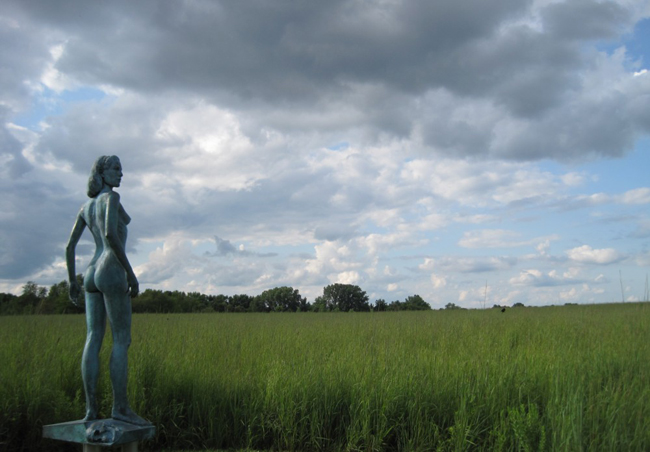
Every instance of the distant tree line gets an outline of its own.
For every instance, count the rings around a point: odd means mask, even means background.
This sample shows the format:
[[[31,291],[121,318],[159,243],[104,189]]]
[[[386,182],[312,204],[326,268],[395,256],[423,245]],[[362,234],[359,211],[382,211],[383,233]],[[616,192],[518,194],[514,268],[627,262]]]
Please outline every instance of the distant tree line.
[[[243,294],[231,295],[206,295],[198,292],[166,291],[148,288],[132,300],[132,310],[136,313],[201,313],[224,312],[339,312],[401,311],[414,310],[430,310],[431,306],[418,295],[409,296],[403,301],[393,301],[389,303],[382,299],[376,300],[374,304],[370,304],[368,295],[357,285],[336,283],[324,287],[323,294],[310,303],[295,288],[284,286],[267,290],[256,296]],[[68,298],[69,283],[64,280],[47,288],[30,281],[23,286],[21,296],[0,292],[0,315],[55,314],[71,314],[84,312],[84,307],[74,305]],[[83,276],[77,275],[80,286],[83,287]]]

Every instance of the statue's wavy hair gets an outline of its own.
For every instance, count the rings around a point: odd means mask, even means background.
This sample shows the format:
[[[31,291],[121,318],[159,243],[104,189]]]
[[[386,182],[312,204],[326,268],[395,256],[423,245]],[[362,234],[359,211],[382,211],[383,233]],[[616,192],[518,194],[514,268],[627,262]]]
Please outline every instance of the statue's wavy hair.
[[[97,196],[103,188],[104,182],[102,176],[104,170],[108,164],[112,159],[118,159],[118,157],[114,155],[110,156],[102,156],[98,158],[94,163],[92,167],[90,175],[88,181],[87,189],[87,193],[88,197],[93,198]]]

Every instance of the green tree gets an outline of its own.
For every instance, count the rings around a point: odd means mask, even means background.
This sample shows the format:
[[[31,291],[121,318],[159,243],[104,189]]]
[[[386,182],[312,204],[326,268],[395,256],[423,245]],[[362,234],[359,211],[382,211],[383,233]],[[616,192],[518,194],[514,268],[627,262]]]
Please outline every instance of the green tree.
[[[18,300],[18,296],[8,293],[0,293],[0,315],[18,315],[20,310]]]
[[[375,311],[379,312],[386,311],[388,306],[385,300],[383,299],[378,299],[375,301],[374,310]]]
[[[69,299],[69,295],[68,291],[69,287],[68,281],[64,280],[51,286],[46,297],[41,300],[36,312],[38,314],[44,314],[65,313],[69,305],[74,306]]]
[[[210,302],[208,296],[198,292],[191,292],[186,294],[186,296],[192,312],[200,312],[204,313],[215,312]]]
[[[36,312],[38,307],[47,294],[47,288],[38,286],[37,284],[32,281],[28,281],[22,288],[22,293],[18,298],[20,314],[32,314]]]
[[[329,309],[328,308],[325,298],[322,296],[318,296],[314,301],[313,305],[311,310],[315,312],[325,312]]]
[[[306,306],[307,303],[305,298],[300,296],[299,290],[284,286],[267,290],[263,292],[255,298],[262,307],[265,312],[295,312]]]
[[[269,312],[269,311],[266,307],[264,302],[260,299],[259,295],[253,297],[250,303],[248,311],[251,312]]]
[[[179,291],[166,291],[165,293],[170,299],[173,305],[170,312],[181,313],[187,313],[194,312],[194,304],[196,300],[193,298],[188,296],[185,292]]]
[[[336,283],[325,287],[322,296],[317,298],[315,304],[319,304],[319,310],[348,312],[349,311],[370,311],[369,299],[365,291],[361,290],[359,286],[348,284],[342,284]]]
[[[245,294],[237,294],[230,297],[229,298],[228,308],[228,312],[250,312],[250,305],[253,297]]]
[[[228,304],[228,296],[221,294],[215,295],[208,296],[208,302],[209,304],[215,312],[226,312]]]
[[[399,311],[403,310],[403,303],[400,301],[396,300],[389,303],[386,309],[389,311]]]
[[[79,274],[75,277],[81,289],[79,300],[80,306],[75,305],[69,298],[69,284],[67,280],[63,280],[58,283],[53,284],[47,291],[47,295],[42,298],[42,294],[46,289],[43,287],[38,289],[37,293],[40,293],[40,301],[35,311],[36,314],[72,314],[83,313],[85,310],[85,292],[83,288],[83,275]]]
[[[417,295],[413,295],[406,298],[402,305],[402,309],[407,310],[431,310],[431,306],[427,303],[424,300],[421,296]]]
[[[147,289],[132,300],[132,309],[134,313],[169,313],[174,312],[174,302],[169,291],[165,292],[153,289]]]

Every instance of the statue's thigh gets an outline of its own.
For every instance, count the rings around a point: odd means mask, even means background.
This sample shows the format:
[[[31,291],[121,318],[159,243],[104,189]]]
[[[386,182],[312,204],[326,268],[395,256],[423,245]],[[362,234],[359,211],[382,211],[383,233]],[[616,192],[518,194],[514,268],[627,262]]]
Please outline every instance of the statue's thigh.
[[[131,299],[128,293],[124,293],[118,296],[104,295],[106,309],[111,326],[114,344],[123,344],[128,345],[131,341],[131,320],[132,316],[131,305]]]

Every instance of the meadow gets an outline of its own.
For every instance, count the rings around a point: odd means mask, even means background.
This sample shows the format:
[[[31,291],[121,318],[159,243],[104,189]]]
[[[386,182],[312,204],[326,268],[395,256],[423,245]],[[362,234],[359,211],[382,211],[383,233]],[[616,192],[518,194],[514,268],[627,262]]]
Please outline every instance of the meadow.
[[[428,311],[424,312],[243,314],[134,314],[129,389],[133,408],[157,426],[156,440],[141,445],[141,450],[207,450],[238,449],[307,451],[564,450],[571,451],[650,450],[650,303],[509,309]],[[70,450],[66,445],[40,438],[42,425],[82,418],[84,403],[79,365],[85,334],[84,316],[0,316],[0,451]],[[107,368],[111,340],[108,334],[102,353],[101,399],[104,414],[110,413],[111,391]]]

